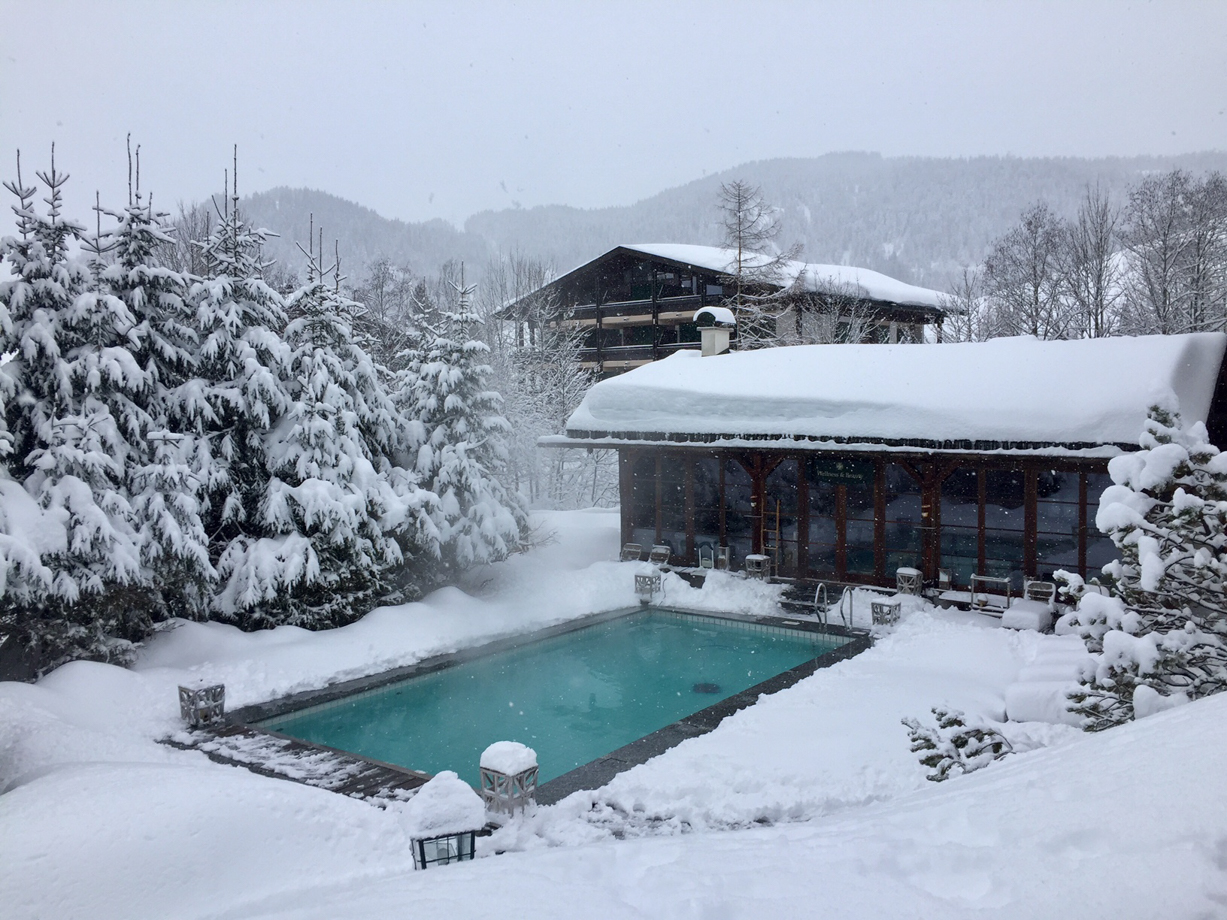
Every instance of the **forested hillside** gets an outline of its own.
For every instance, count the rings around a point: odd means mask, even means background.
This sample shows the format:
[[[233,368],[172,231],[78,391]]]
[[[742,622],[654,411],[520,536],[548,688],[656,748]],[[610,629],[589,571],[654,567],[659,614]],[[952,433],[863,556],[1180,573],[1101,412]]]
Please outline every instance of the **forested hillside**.
[[[339,238],[343,259],[355,273],[380,254],[419,273],[433,271],[446,259],[463,259],[477,272],[489,254],[514,251],[551,262],[560,270],[568,270],[620,242],[674,241],[713,244],[720,242],[717,203],[720,183],[738,177],[760,186],[766,199],[782,209],[782,244],[801,242],[806,260],[863,265],[914,283],[944,289],[959,267],[982,259],[993,240],[1009,229],[1026,207],[1043,198],[1058,216],[1074,216],[1087,184],[1098,182],[1113,197],[1123,199],[1127,187],[1144,174],[1182,168],[1197,174],[1214,169],[1227,172],[1227,153],[1103,159],[988,157],[949,159],[845,153],[812,158],[759,161],[699,179],[627,206],[587,210],[562,205],[483,212],[470,217],[462,231],[441,220],[413,224],[382,218],[374,211],[321,192],[282,188],[251,196],[244,205],[253,222],[281,234],[269,253],[295,267],[299,262],[293,242],[305,239],[310,212],[329,238]]]

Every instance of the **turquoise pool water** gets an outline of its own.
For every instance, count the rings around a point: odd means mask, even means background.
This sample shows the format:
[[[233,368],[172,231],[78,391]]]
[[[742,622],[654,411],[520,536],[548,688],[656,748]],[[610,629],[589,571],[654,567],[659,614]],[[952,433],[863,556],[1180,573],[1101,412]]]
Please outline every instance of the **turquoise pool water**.
[[[295,737],[432,774],[449,768],[476,785],[480,752],[493,741],[514,740],[536,749],[543,783],[849,641],[840,637],[663,611],[646,610],[325,704],[266,720],[260,725]]]

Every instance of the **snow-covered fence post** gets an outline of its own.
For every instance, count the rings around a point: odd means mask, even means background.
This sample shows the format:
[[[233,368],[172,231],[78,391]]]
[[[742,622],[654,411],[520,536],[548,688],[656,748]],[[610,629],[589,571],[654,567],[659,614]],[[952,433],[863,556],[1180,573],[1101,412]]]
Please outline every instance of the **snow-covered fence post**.
[[[210,685],[193,688],[178,686],[181,717],[190,727],[195,728],[221,720],[224,716],[225,700],[225,684]]]
[[[433,866],[474,859],[476,833],[485,826],[485,809],[479,795],[453,771],[442,771],[422,786],[404,807],[404,816],[410,834],[415,869],[424,869]]]
[[[499,741],[486,748],[480,759],[481,796],[487,809],[492,812],[514,815],[517,810],[523,811],[534,805],[539,771],[536,751],[518,742]]]

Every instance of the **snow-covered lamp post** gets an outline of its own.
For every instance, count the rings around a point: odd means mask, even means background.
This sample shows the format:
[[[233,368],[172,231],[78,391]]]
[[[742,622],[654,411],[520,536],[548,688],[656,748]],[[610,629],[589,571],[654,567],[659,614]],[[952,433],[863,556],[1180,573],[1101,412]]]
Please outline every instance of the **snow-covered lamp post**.
[[[485,824],[485,809],[480,796],[453,771],[442,771],[422,786],[404,808],[404,817],[410,833],[415,869],[421,869],[475,858],[475,835]]]
[[[192,687],[178,686],[181,716],[189,727],[195,728],[221,720],[224,716],[225,700],[225,684]]]
[[[496,742],[485,749],[480,760],[481,795],[487,809],[492,812],[513,815],[517,810],[522,811],[534,804],[539,770],[536,751],[518,742],[502,741]]]
[[[704,307],[695,312],[693,320],[700,332],[701,356],[713,356],[727,353],[730,349],[730,336],[737,323],[733,311],[726,307]]]

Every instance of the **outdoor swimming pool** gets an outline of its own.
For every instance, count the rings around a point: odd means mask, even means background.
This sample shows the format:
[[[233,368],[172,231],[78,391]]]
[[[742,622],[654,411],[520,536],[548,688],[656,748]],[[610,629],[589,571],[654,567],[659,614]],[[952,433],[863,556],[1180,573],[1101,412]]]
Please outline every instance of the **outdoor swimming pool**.
[[[476,785],[480,753],[492,742],[512,739],[536,749],[543,783],[850,642],[842,636],[676,612],[648,609],[260,722],[260,726],[303,740],[428,773],[451,769]]]

